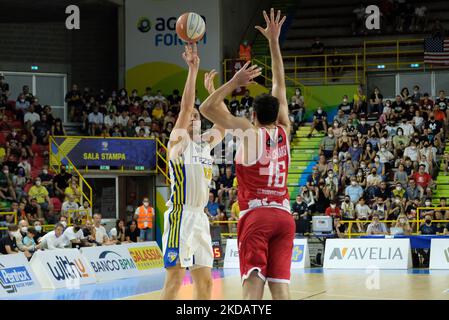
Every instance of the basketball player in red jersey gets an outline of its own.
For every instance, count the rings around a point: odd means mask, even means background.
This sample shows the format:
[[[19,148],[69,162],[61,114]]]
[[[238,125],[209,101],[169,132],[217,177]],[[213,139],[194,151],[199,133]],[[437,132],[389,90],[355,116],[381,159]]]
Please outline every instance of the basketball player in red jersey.
[[[272,59],[272,95],[264,94],[255,98],[253,115],[254,125],[246,119],[233,116],[230,112],[219,107],[221,102],[237,88],[253,83],[253,79],[261,74],[261,69],[256,66],[249,67],[249,62],[235,74],[233,78],[208,97],[200,107],[200,112],[212,122],[226,129],[233,129],[234,135],[240,136],[240,144],[235,157],[237,178],[239,186],[238,199],[241,212],[238,227],[238,234],[240,269],[243,285],[243,298],[248,299],[262,299],[266,280],[268,283],[273,299],[290,299],[289,286],[292,251],[295,227],[290,211],[290,201],[287,186],[287,173],[290,159],[289,144],[290,121],[288,113],[283,62],[280,50],[279,37],[284,18],[279,10],[275,16],[274,8],[270,10],[270,18],[264,10],[263,14],[267,24],[266,28],[256,27],[268,40]]]

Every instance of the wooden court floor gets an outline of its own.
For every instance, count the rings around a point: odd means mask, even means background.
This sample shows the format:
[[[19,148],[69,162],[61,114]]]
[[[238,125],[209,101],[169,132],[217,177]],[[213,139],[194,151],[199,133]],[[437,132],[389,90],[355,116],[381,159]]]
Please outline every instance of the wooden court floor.
[[[397,270],[321,270],[312,270],[306,271],[297,271],[292,273],[291,288],[291,299],[296,300],[388,300],[408,300],[449,299],[449,270],[440,271],[416,270],[403,271]],[[214,278],[212,299],[223,300],[241,300],[241,286],[238,272],[222,275]],[[151,292],[126,298],[136,300],[147,300],[160,299],[160,290]],[[186,280],[180,292],[179,299],[191,299],[193,285]],[[267,286],[263,299],[271,299]]]

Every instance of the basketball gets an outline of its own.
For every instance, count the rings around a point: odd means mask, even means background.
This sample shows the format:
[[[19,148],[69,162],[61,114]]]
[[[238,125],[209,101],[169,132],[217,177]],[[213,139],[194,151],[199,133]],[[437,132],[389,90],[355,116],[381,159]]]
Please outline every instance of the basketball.
[[[176,25],[176,30],[178,37],[187,42],[195,42],[202,39],[204,35],[205,31],[205,23],[203,19],[198,13],[189,12],[181,15],[178,19]]]

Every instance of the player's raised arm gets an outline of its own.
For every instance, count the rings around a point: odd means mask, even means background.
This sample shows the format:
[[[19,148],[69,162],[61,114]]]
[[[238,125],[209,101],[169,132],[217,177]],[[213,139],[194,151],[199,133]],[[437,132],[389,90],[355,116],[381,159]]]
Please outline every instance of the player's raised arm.
[[[196,43],[192,44],[187,44],[183,53],[182,56],[188,66],[188,74],[182,97],[179,115],[169,139],[168,146],[168,154],[170,159],[175,158],[183,152],[183,148],[188,140],[188,128],[192,121],[192,115],[194,111],[196,82],[199,69],[200,60],[197,51]]]
[[[209,120],[220,127],[226,129],[248,129],[253,127],[247,119],[233,116],[225,106],[224,109],[222,104],[225,97],[231,94],[237,88],[253,83],[253,79],[261,74],[261,69],[256,65],[249,67],[250,62],[247,62],[234,76],[232,79],[213,92],[202,104],[200,107],[201,114]]]
[[[275,10],[271,8],[269,18],[265,10],[263,13],[267,26],[264,28],[258,26],[254,27],[261,32],[268,40],[271,55],[272,65],[272,95],[278,99],[279,103],[279,107],[278,124],[286,127],[288,133],[290,130],[290,122],[288,114],[288,104],[286,96],[286,91],[284,69],[283,61],[280,48],[279,39],[282,26],[286,19],[285,15],[281,20],[281,13],[280,9],[275,16]]]
[[[211,130],[206,131],[202,136],[208,141],[212,148],[216,146],[217,144],[221,142],[225,134],[225,130],[215,123]],[[214,79],[217,73],[213,68],[210,72],[205,73],[204,80],[204,85],[210,96],[215,92]],[[223,100],[220,104],[220,108],[226,111],[228,110]]]
[[[196,42],[192,44],[188,44],[185,46],[185,50],[182,55],[184,60],[188,66],[188,74],[181,100],[180,112],[178,118],[174,127],[174,129],[187,129],[191,121],[191,116],[194,109],[195,101],[195,97],[196,81],[199,69],[200,60],[197,51],[197,47]]]

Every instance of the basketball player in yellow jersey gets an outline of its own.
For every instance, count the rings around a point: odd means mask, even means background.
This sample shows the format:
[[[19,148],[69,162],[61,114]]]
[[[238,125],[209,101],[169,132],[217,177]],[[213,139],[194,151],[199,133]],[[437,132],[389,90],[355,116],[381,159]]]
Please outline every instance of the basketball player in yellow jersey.
[[[211,299],[212,285],[211,269],[213,265],[213,255],[209,221],[204,211],[208,201],[209,193],[209,186],[212,176],[212,166],[213,162],[211,151],[222,139],[224,131],[215,125],[212,130],[200,135],[201,125],[199,112],[194,108],[195,98],[195,87],[200,61],[197,52],[196,44],[186,46],[183,57],[189,68],[188,75],[181,102],[180,112],[174,128],[170,136],[168,147],[169,164],[171,184],[171,196],[167,204],[168,209],[165,214],[163,240],[164,265],[166,269],[166,277],[161,299],[176,299],[185,275],[186,268],[189,268],[194,284],[193,299]],[[213,70],[210,74],[206,74],[205,81],[206,88],[211,94],[214,90],[213,79],[216,74]],[[226,108],[224,104],[220,107]]]

